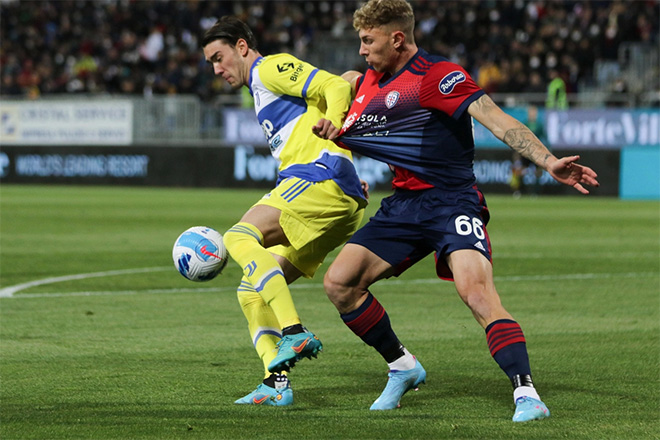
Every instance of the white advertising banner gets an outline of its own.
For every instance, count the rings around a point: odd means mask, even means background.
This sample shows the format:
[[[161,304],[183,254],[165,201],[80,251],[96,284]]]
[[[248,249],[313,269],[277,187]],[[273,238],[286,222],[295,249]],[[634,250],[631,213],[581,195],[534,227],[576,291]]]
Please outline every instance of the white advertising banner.
[[[224,140],[230,143],[245,143],[257,145],[268,145],[266,137],[256,116],[254,110],[244,109],[227,109],[223,112],[224,118],[225,135]]]
[[[121,100],[99,101],[6,101],[0,104],[0,144],[7,145],[128,145],[132,143],[133,123],[133,106],[130,100]]]
[[[591,148],[604,148],[619,149],[631,146],[656,147],[660,146],[660,113],[657,109],[639,110],[597,109],[577,109],[566,111],[546,111],[546,130],[549,144],[553,147],[586,149]]]

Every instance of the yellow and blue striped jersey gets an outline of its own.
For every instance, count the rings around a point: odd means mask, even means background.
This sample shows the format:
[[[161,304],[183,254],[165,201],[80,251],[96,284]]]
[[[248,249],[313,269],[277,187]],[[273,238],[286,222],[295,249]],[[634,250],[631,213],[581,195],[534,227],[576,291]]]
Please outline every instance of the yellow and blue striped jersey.
[[[349,195],[363,198],[359,180],[352,162],[352,157],[350,152],[339,147],[333,142],[319,138],[312,133],[312,127],[322,118],[330,120],[337,127],[341,127],[350,103],[351,95],[350,84],[341,78],[319,69],[288,54],[277,54],[258,58],[252,66],[249,81],[249,88],[254,100],[254,105],[257,118],[266,136],[272,154],[279,162],[279,179],[294,176],[313,182],[332,179]]]

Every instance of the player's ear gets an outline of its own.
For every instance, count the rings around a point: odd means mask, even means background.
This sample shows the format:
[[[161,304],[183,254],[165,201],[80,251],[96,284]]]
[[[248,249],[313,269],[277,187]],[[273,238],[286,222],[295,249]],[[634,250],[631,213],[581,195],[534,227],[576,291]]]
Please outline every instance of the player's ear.
[[[402,48],[404,48],[403,47],[405,43],[405,34],[401,31],[394,31],[391,36],[393,45],[394,48],[398,50]]]
[[[247,42],[243,39],[238,39],[236,44],[236,48],[241,56],[246,56],[249,50],[249,47]]]

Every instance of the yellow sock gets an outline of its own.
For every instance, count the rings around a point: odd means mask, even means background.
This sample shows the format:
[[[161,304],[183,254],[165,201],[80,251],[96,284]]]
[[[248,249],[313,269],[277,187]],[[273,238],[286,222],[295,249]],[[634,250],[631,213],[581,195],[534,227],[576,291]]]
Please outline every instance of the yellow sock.
[[[237,291],[238,300],[244,314],[248,322],[248,328],[254,346],[263,363],[265,374],[264,378],[268,378],[271,374],[268,370],[268,366],[277,354],[276,344],[281,339],[281,330],[276,317],[271,308],[265,303],[263,299],[256,291],[244,276]]]
[[[295,308],[291,294],[280,266],[270,252],[263,247],[263,235],[256,227],[248,223],[240,222],[235,225],[224,234],[223,239],[225,246],[232,257],[243,269],[244,275],[252,287],[263,299],[266,304],[270,306],[282,328],[301,323],[300,319]]]

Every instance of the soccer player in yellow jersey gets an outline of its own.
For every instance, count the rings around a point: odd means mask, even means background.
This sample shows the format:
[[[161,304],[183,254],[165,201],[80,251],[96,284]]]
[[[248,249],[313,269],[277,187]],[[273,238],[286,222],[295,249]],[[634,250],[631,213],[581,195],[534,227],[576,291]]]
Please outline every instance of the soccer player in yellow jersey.
[[[341,127],[351,99],[351,85],[344,80],[287,54],[279,54],[263,57],[257,49],[254,35],[248,26],[237,18],[228,16],[222,18],[204,34],[202,45],[205,57],[212,65],[216,75],[221,75],[233,88],[248,87],[253,97],[257,118],[267,138],[272,155],[280,162],[276,187],[245,213],[241,220],[224,234],[224,243],[233,259],[243,268],[243,277],[238,288],[238,299],[247,320],[253,343],[265,366],[265,380],[253,392],[235,402],[241,404],[289,405],[293,402],[293,396],[286,373],[300,358],[314,356],[323,348],[320,340],[304,327],[294,305],[288,285],[302,276],[311,278],[329,252],[346,241],[360,225],[367,200],[349,152],[340,148],[333,142],[314,136],[312,128],[321,135],[337,130]]]

